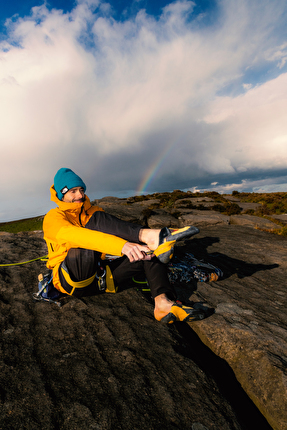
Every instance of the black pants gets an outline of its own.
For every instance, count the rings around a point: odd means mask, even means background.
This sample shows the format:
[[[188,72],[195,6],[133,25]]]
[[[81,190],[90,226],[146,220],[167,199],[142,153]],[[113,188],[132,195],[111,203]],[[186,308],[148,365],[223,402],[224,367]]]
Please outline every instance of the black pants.
[[[166,265],[162,263],[155,257],[148,261],[139,261],[131,263],[128,258],[124,256],[116,259],[107,263],[111,269],[115,284],[119,285],[139,274],[144,275],[148,282],[153,299],[160,294],[165,293],[170,299],[175,299],[176,295],[174,289],[170,283],[168,278]],[[76,282],[83,281],[92,278],[104,263],[100,258],[101,254],[93,250],[77,248],[73,248],[69,250],[67,255],[59,270],[59,275],[62,287],[70,294],[71,289],[63,275],[62,268],[69,273],[70,278]],[[85,227],[86,228],[117,236],[122,238],[130,242],[139,243],[139,231],[144,227],[121,220],[109,214],[100,211],[94,213]],[[86,295],[93,295],[99,293],[97,277],[89,285],[84,288],[75,289],[73,295],[78,297]]]

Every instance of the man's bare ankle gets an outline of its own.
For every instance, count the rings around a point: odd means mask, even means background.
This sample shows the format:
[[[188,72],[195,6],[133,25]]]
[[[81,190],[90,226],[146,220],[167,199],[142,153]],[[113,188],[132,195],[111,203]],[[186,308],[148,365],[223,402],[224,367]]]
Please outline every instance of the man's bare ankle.
[[[139,240],[144,243],[152,250],[156,249],[158,247],[159,241],[159,237],[160,229],[141,229],[139,233]]]

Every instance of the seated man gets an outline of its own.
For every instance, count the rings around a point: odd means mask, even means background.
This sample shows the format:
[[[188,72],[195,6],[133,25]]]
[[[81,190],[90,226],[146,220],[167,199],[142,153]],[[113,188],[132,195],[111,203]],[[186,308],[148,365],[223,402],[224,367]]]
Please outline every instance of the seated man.
[[[118,285],[139,273],[144,274],[148,282],[155,305],[154,316],[159,321],[170,323],[177,321],[189,321],[203,319],[206,315],[204,311],[177,304],[175,290],[168,280],[166,263],[172,258],[175,241],[180,239],[187,238],[199,232],[198,228],[189,226],[178,230],[142,228],[142,226],[126,222],[106,213],[99,207],[91,205],[89,198],[85,195],[86,187],[82,179],[71,170],[66,168],[62,168],[55,174],[54,185],[50,188],[51,194],[51,200],[55,202],[58,207],[49,211],[44,219],[43,228],[49,256],[47,267],[53,271],[53,284],[60,292],[78,297],[100,293],[101,289],[99,279],[102,273],[106,273],[105,291],[115,292]],[[110,261],[104,261],[105,253],[120,257]]]

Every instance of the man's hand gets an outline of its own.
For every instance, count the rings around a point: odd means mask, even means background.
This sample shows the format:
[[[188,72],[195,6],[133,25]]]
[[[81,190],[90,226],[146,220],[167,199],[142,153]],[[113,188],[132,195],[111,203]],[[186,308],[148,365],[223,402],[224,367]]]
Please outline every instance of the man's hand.
[[[141,245],[136,243],[126,242],[122,249],[122,253],[127,256],[130,262],[134,262],[142,260],[150,260],[153,256],[153,254],[149,248],[145,245]]]

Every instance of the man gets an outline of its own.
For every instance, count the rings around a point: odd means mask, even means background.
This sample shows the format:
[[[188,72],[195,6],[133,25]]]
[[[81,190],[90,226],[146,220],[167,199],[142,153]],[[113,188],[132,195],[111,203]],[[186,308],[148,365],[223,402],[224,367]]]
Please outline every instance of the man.
[[[68,168],[62,168],[55,174],[54,185],[50,187],[51,199],[58,207],[49,211],[45,217],[43,225],[44,235],[48,248],[49,257],[47,267],[53,271],[53,284],[60,292],[78,297],[96,294],[103,289],[107,292],[116,292],[118,285],[139,273],[144,274],[148,282],[155,305],[154,316],[159,321],[170,323],[177,321],[189,321],[202,319],[207,315],[204,311],[177,304],[175,291],[168,278],[166,264],[172,256],[176,240],[187,238],[199,232],[198,228],[189,226],[178,230],[161,229],[150,229],[131,223],[126,222],[104,212],[102,208],[91,205],[89,198],[85,195],[86,187],[81,178]],[[110,261],[104,261],[105,253],[120,257]]]

